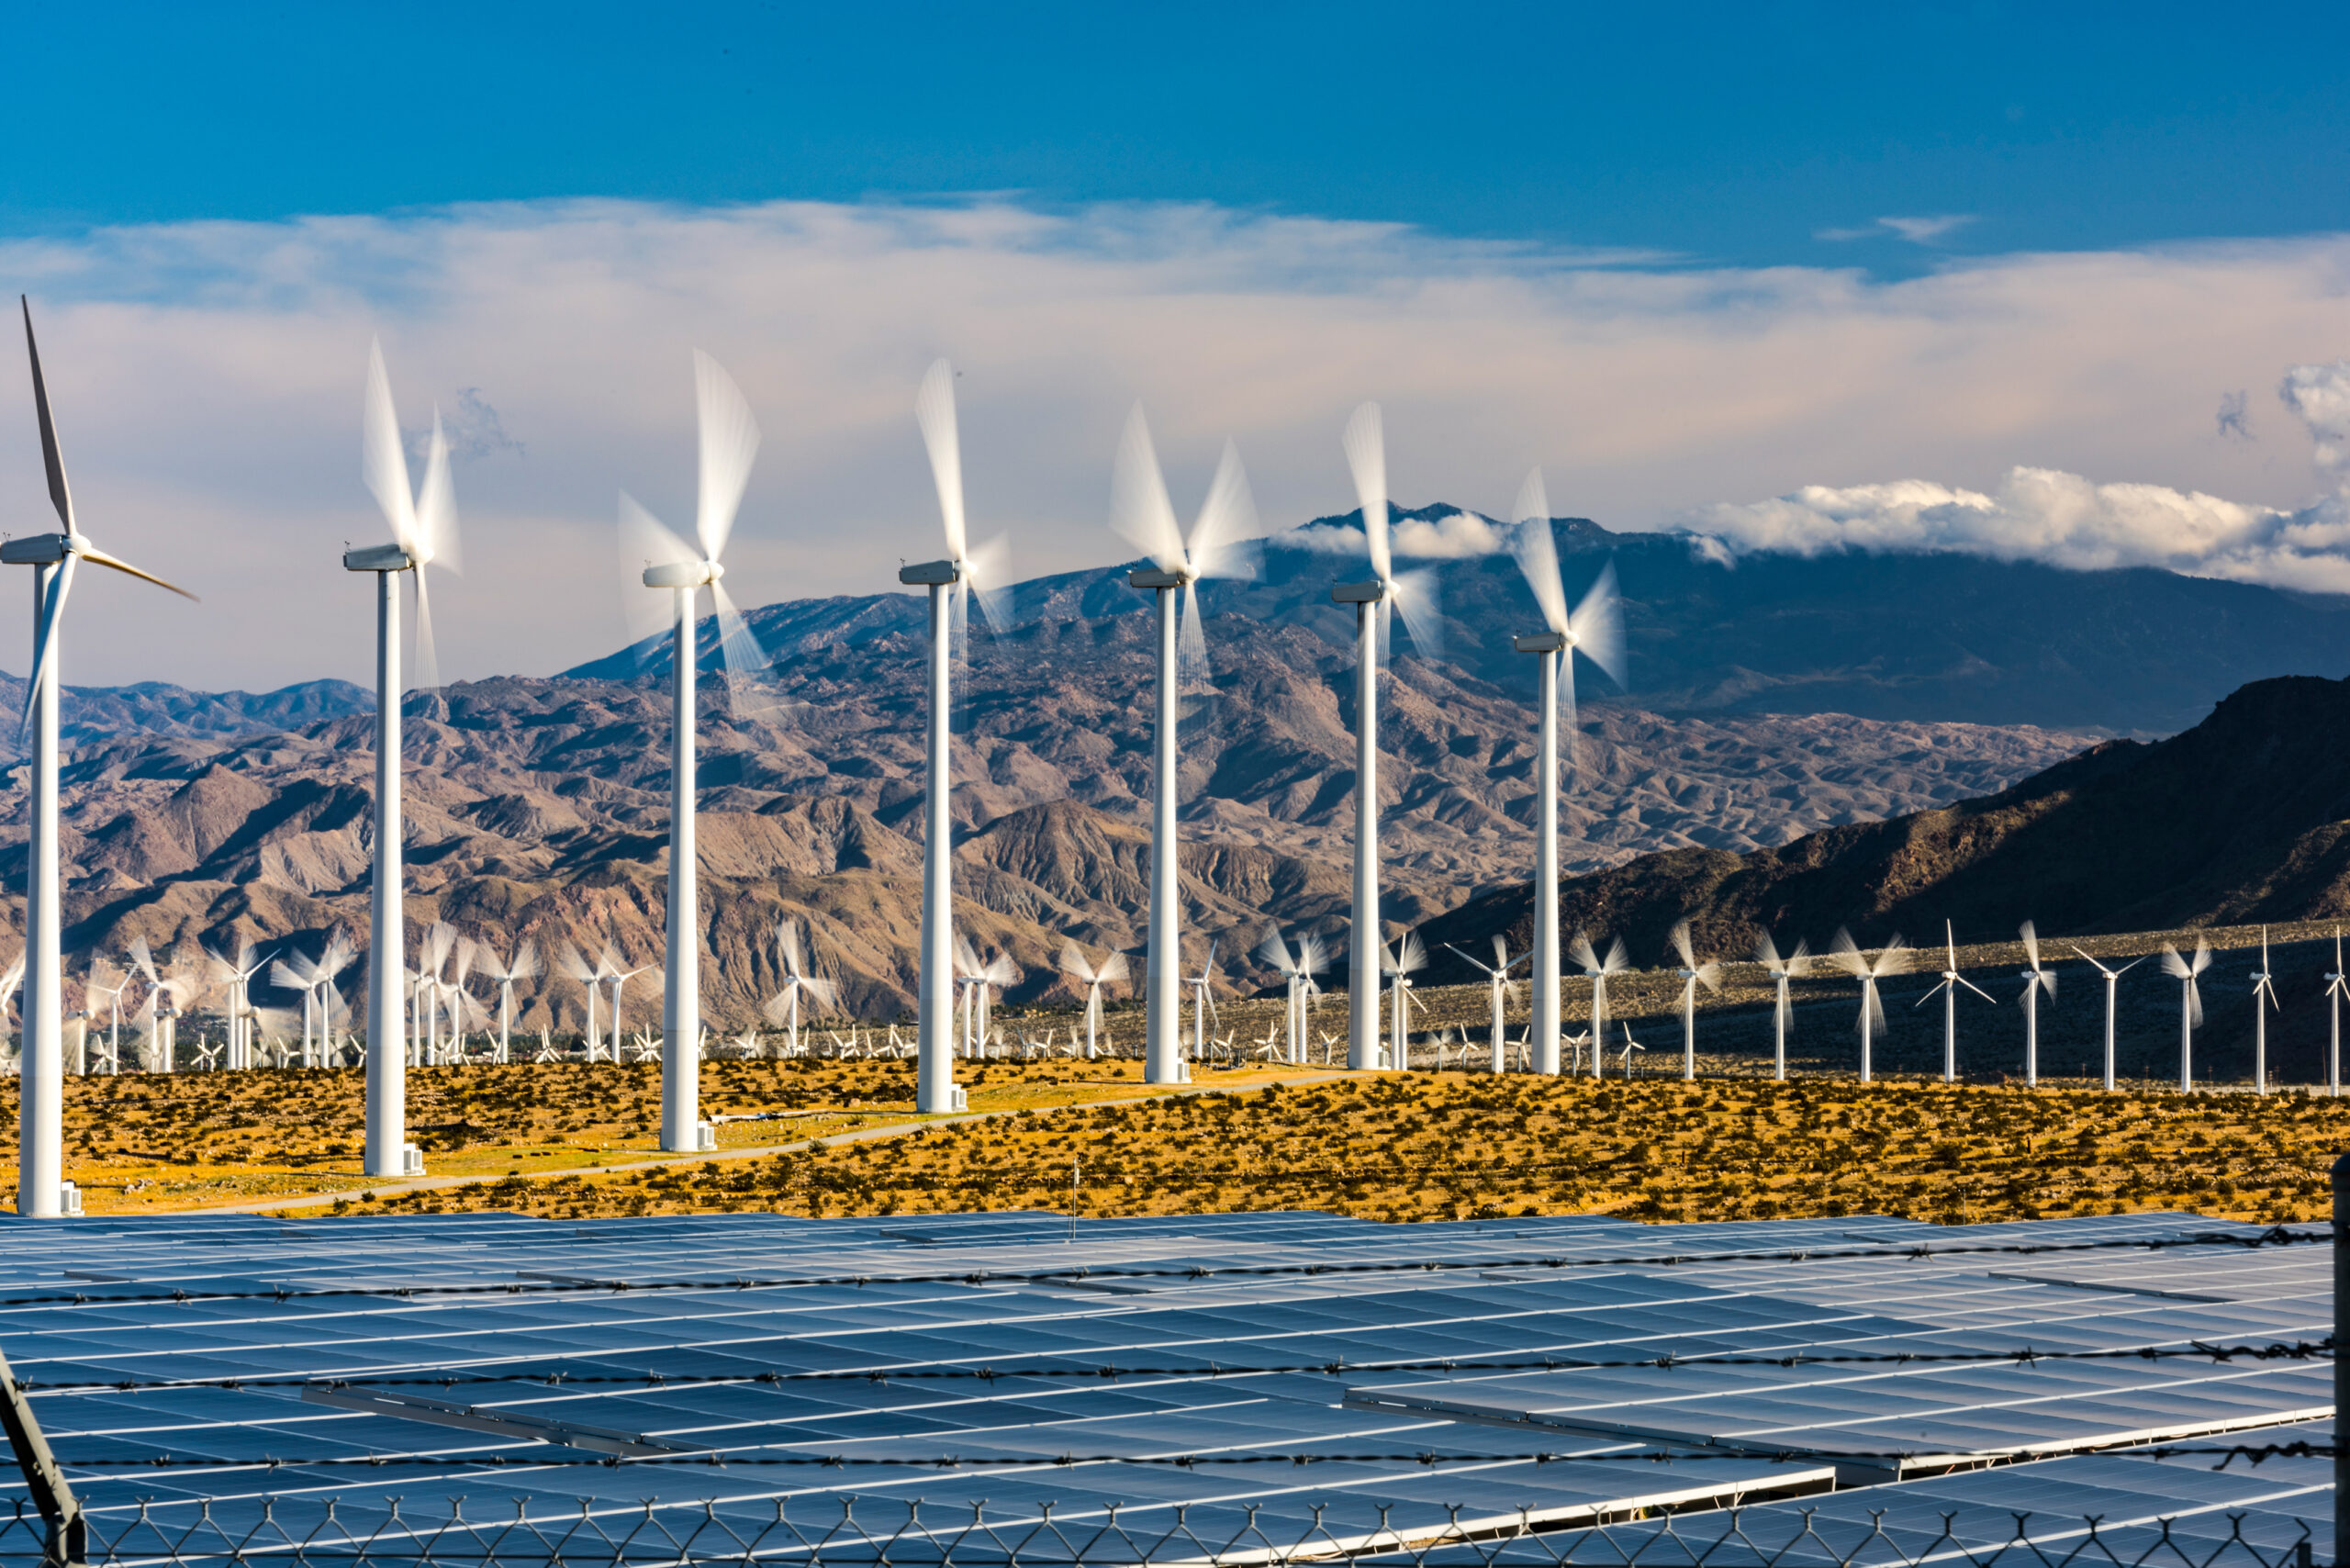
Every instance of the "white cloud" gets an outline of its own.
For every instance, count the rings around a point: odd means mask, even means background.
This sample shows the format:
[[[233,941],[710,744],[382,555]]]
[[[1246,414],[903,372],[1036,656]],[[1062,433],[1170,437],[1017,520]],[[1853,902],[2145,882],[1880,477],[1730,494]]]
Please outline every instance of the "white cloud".
[[[1774,551],[1807,555],[1849,550],[1891,553],[1953,552],[2082,569],[2154,566],[2181,573],[2311,591],[2350,593],[2350,504],[2338,495],[2290,512],[2144,483],[2098,484],[2072,473],[2018,466],[1988,495],[1918,479],[1841,487],[1812,486],[1762,503],[1710,505],[1693,513],[1692,525],[1743,552]]]
[[[1619,528],[1666,528],[1723,497],[1789,495],[1907,472],[2003,498],[2008,470],[2129,476],[2227,538],[2318,551],[2324,527],[2221,521],[2232,495],[2244,517],[2301,516],[2306,472],[2266,444],[2212,440],[2211,388],[2260,385],[2338,347],[2350,238],[1977,260],[1888,284],[1844,269],[1647,267],[1640,257],[1446,240],[1396,226],[1265,217],[1203,207],[1119,206],[1050,213],[977,200],[920,208],[788,203],[708,210],[592,201],[260,224],[201,223],[0,242],[6,274],[30,292],[84,527],[104,546],[207,595],[200,608],[117,580],[77,590],[66,673],[72,681],[266,686],[328,674],[369,679],[366,586],[339,570],[340,544],[384,531],[359,480],[357,423],[368,336],[380,331],[406,423],[458,411],[466,388],[498,419],[472,428],[483,456],[456,469],[467,577],[433,585],[443,669],[458,676],[553,671],[617,646],[614,497],[624,486],[660,516],[690,517],[695,468],[690,349],[706,347],[741,381],[767,435],[728,561],[742,599],[893,590],[897,561],[934,555],[939,527],[910,406],[923,364],[943,352],[958,364],[970,513],[979,536],[1008,529],[1022,575],[1124,558],[1105,522],[1110,458],[1131,401],[1146,400],[1181,511],[1196,506],[1227,433],[1237,438],[1263,517],[1275,526],[1353,508],[1337,432],[1357,401],[1383,401],[1396,502],[1504,510],[1529,464],[1545,465],[1554,509]],[[22,374],[0,388],[0,490],[31,527],[44,491]],[[0,667],[23,667],[26,596],[0,594]],[[1455,553],[1480,546],[1474,529],[1449,521],[1412,545]]]
[[[1818,230],[1814,237],[1818,240],[1843,242],[1874,239],[1897,238],[1918,245],[1930,244],[1976,219],[1974,214],[1944,214],[1941,215],[1880,217],[1866,226]]]
[[[2299,364],[2288,370],[2279,388],[2280,398],[2309,431],[2315,445],[2315,461],[2324,468],[2340,468],[2350,463],[2350,360],[2339,360],[2327,364]]]
[[[1500,553],[1509,548],[1509,528],[1475,513],[1455,512],[1432,521],[1416,518],[1391,521],[1391,548],[1395,556],[1428,559],[1463,559]],[[1359,556],[1365,551],[1360,525],[1321,523],[1296,530],[1291,541],[1323,554]]]

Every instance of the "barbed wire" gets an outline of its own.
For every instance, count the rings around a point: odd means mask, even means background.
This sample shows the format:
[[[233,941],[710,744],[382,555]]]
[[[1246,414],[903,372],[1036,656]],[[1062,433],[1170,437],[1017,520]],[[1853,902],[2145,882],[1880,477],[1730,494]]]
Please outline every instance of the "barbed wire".
[[[953,1455],[918,1458],[853,1455],[733,1455],[715,1453],[674,1453],[549,1460],[513,1456],[345,1455],[302,1459],[228,1460],[161,1455],[140,1458],[58,1459],[59,1464],[77,1470],[205,1469],[217,1470],[416,1467],[458,1470],[484,1468],[764,1467],[935,1469],[989,1471],[1102,1465],[1149,1466],[1188,1469],[1223,1466],[1412,1463],[1432,1468],[1449,1464],[1537,1463],[1670,1463],[1701,1459],[1811,1464],[1853,1462],[1975,1461],[2020,1462],[2068,1456],[2027,1451],[1938,1450],[1852,1450],[1684,1449],[1607,1454],[1575,1454],[1544,1450],[1502,1453],[1459,1454],[1430,1451],[1296,1454],[1281,1453],[1162,1455],[1076,1454],[969,1459]],[[2224,1464],[2241,1457],[2256,1465],[2275,1458],[2333,1458],[2335,1443],[2298,1440],[2255,1445],[2159,1445],[2091,1450],[2147,1458],[2221,1457]]]
[[[888,1284],[1046,1284],[1085,1280],[1259,1278],[1676,1266],[1879,1259],[1916,1260],[1987,1255],[2024,1256],[2121,1250],[2168,1250],[2190,1247],[2256,1248],[2331,1243],[2331,1231],[2296,1231],[2280,1225],[2252,1234],[2218,1233],[2080,1241],[1942,1246],[1900,1244],[1843,1249],[1799,1249],[1571,1258],[1554,1257],[1273,1264],[1194,1264],[1160,1268],[1079,1266],[1059,1270],[1013,1271],[969,1269],[930,1271],[639,1282],[621,1280],[515,1281],[473,1284],[394,1285],[222,1291],[186,1290],[129,1294],[74,1292],[35,1296],[0,1297],[0,1309],[36,1305],[106,1305],[247,1300],[287,1301],[385,1297],[512,1295],[643,1292],[708,1292]]]
[[[1547,1356],[1539,1360],[1441,1360],[1371,1362],[1343,1361],[1192,1366],[927,1366],[853,1370],[687,1374],[530,1372],[392,1376],[47,1381],[15,1379],[15,1387],[28,1394],[117,1393],[196,1389],[241,1391],[277,1388],[352,1389],[500,1385],[543,1387],[622,1385],[651,1387],[839,1382],[888,1383],[914,1380],[1048,1378],[1222,1378],[1292,1374],[1341,1375],[1350,1373],[1539,1372],[1673,1369],[1685,1367],[1971,1363],[2034,1364],[2042,1361],[2157,1360],[2333,1360],[2334,1346],[2331,1336],[2322,1340],[2221,1346],[2191,1340],[2177,1348],[2148,1346],[2078,1350],[2042,1350],[2029,1347],[1999,1350],[1679,1355],[1610,1360]]]

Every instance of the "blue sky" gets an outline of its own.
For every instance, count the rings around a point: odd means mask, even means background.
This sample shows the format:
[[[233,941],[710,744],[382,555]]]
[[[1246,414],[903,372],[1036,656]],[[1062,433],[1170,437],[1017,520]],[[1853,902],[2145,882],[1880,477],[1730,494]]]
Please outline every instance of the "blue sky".
[[[911,402],[934,356],[956,361],[974,532],[1006,532],[1018,576],[1109,564],[1130,554],[1105,526],[1111,457],[1129,408],[1146,404],[1181,510],[1195,504],[1227,436],[1237,443],[1268,529],[1353,507],[1337,434],[1357,402],[1382,402],[1396,499],[1505,512],[1528,466],[1544,466],[1554,508],[1617,529],[1692,529],[1728,550],[1954,550],[2087,567],[2120,564],[2350,593],[2350,181],[2343,177],[2350,8],[1745,4],[1666,6],[17,6],[0,94],[0,286],[30,294],[84,526],[104,545],[207,596],[147,607],[76,645],[69,680],[258,687],[370,672],[339,549],[385,533],[358,465],[362,372],[380,337],[405,424],[419,441],[437,409],[455,437],[464,573],[432,588],[445,674],[552,673],[624,641],[615,500],[623,488],[673,521],[693,510],[691,349],[710,351],[738,378],[766,434],[726,565],[741,600],[895,591],[895,564],[937,554],[940,526]],[[0,365],[0,495],[37,508],[43,488],[32,420]],[[18,602],[0,595],[0,668],[25,634]]]
[[[599,196],[698,204],[1007,191],[1036,205],[1199,200],[1243,209],[1411,223],[1442,234],[1639,251],[1740,265],[1861,265],[1895,274],[1960,255],[2348,230],[2350,7],[1958,4],[1603,6],[612,5],[50,6],[11,17],[0,233],[70,233],[84,225],[382,211],[462,202]]]

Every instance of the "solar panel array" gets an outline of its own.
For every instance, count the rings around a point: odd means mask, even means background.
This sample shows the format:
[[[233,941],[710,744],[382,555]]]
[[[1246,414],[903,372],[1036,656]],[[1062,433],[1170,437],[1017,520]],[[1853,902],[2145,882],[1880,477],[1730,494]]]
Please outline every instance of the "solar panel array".
[[[2322,1338],[2332,1327],[2329,1249],[2031,1252],[1912,1256],[1914,1249],[2046,1247],[2256,1232],[2178,1215],[1952,1228],[1882,1217],[1659,1227],[1581,1216],[1393,1226],[1305,1213],[1099,1221],[1017,1214],[827,1221],[746,1215],[568,1224],[497,1215],[299,1222],[224,1216],[10,1224],[0,1266],[0,1348],[38,1392],[35,1406],[102,1540],[127,1527],[306,1529],[440,1528],[457,1506],[474,1521],[715,1518],[749,1535],[777,1518],[885,1531],[922,1521],[1103,1523],[1206,1543],[1319,1541],[1340,1552],[1454,1533],[1555,1527],[1893,1480],[1853,1495],[1910,1495],[1959,1459],[2096,1449],[2151,1437],[2238,1432],[2332,1414],[2326,1361],[2071,1360],[1817,1363],[1809,1356],[2073,1350]],[[1535,1371],[1545,1361],[1671,1361],[1669,1365]]]

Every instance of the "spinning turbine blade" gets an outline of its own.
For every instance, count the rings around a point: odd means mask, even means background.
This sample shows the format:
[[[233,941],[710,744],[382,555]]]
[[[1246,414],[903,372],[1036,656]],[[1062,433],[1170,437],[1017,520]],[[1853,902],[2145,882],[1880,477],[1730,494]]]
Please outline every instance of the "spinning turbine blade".
[[[716,562],[723,552],[762,437],[744,395],[731,375],[709,354],[698,349],[694,353],[699,451],[699,494],[696,528],[703,559]]]
[[[1253,578],[1258,568],[1256,537],[1259,521],[1237,444],[1227,438],[1207,497],[1194,522],[1186,551],[1192,571],[1199,577]]]
[[[960,562],[966,554],[966,527],[952,364],[941,357],[929,367],[918,392],[915,410],[932,467],[941,510],[948,557]]]
[[[1112,478],[1111,521],[1113,530],[1141,550],[1162,572],[1180,572],[1188,565],[1183,542],[1141,404],[1136,403],[1124,428],[1114,459]]]
[[[622,613],[632,640],[641,642],[672,629],[677,610],[673,601],[645,589],[643,574],[648,566],[690,564],[698,559],[692,545],[655,517],[628,493],[621,491],[618,504],[619,548]],[[664,651],[657,645],[643,651],[647,662]]]
[[[1391,580],[1389,595],[1382,601],[1382,607],[1389,604],[1402,616],[1418,654],[1425,658],[1441,658],[1443,651],[1443,626],[1437,601],[1438,575],[1434,568],[1418,568],[1395,575]]]
[[[2037,970],[2040,967],[2040,953],[2034,921],[2027,919],[2020,926],[2020,938],[2027,955],[2029,968]]]
[[[1352,414],[1343,434],[1343,444],[1361,510],[1368,556],[1375,577],[1384,583],[1393,577],[1389,532],[1388,498],[1381,409],[1376,402],[1364,402]]]
[[[420,567],[411,573],[416,604],[416,628],[414,670],[411,686],[418,690],[437,690],[441,684],[438,674],[436,643],[433,635],[426,571]]]
[[[1574,610],[1569,627],[1575,649],[1621,686],[1624,682],[1625,666],[1620,600],[1613,562],[1606,564]]]
[[[1670,939],[1682,960],[1684,968],[1694,971],[1698,968],[1695,957],[1689,920],[1684,918],[1674,924],[1670,932]]]
[[[425,472],[413,510],[419,566],[429,563],[454,572],[461,571],[449,448],[436,404],[429,442]]]
[[[418,527],[406,458],[378,338],[372,341],[364,419],[363,478],[391,527],[396,542],[413,555],[419,553]]]
[[[1563,634],[1571,629],[1543,476],[1539,467],[1528,472],[1514,508],[1515,531],[1512,536],[1512,554],[1539,604],[1548,631]]]
[[[991,632],[1002,633],[1010,625],[1010,610],[1003,584],[1009,563],[1009,540],[1000,534],[972,550],[965,561],[962,584],[978,601],[982,616]]]
[[[709,585],[719,631],[722,657],[730,677],[748,679],[772,674],[771,661],[722,583],[714,581]],[[731,701],[734,689],[731,680],[728,689]]]

